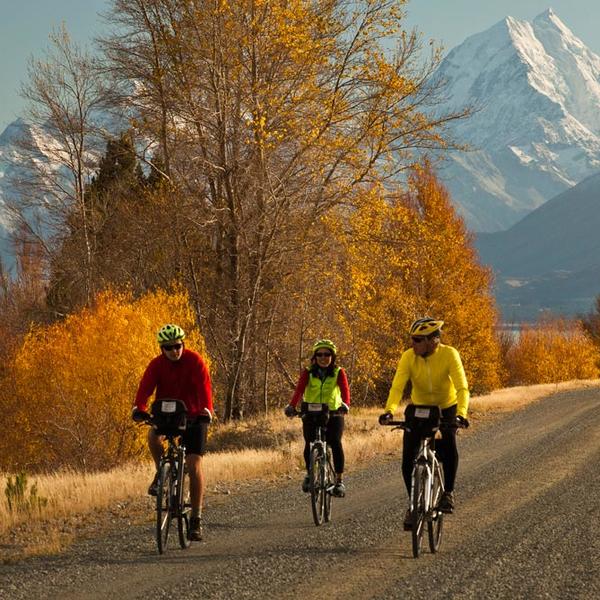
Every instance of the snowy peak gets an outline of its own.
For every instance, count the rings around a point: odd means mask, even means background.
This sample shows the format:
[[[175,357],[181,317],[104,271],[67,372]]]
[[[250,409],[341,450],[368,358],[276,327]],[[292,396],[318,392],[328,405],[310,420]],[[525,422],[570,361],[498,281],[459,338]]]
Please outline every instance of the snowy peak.
[[[600,170],[600,58],[588,49],[557,16],[552,9],[548,9],[529,22],[508,16],[485,31],[471,36],[449,53],[440,66],[438,73],[447,83],[447,101],[445,109],[455,110],[471,104],[476,110],[472,117],[455,125],[452,130],[455,139],[470,146],[474,151],[469,157],[454,155],[445,180],[469,226],[477,231],[492,231],[508,227],[546,200]]]

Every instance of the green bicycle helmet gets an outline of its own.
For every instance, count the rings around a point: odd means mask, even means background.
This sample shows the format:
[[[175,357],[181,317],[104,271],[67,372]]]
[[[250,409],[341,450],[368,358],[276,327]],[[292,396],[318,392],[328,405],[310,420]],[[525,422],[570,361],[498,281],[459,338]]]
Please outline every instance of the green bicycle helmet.
[[[157,340],[159,345],[167,344],[167,343],[175,341],[182,341],[185,337],[185,333],[182,328],[175,324],[166,324],[158,331],[157,336]]]
[[[319,348],[326,348],[331,350],[333,354],[337,354],[337,348],[335,344],[331,340],[327,339],[319,339],[313,346],[313,355]]]

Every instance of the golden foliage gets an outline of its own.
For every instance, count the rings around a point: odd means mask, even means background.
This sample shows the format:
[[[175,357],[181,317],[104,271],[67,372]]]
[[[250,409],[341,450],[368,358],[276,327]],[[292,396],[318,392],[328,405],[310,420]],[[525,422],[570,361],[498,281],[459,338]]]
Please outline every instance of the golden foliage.
[[[379,395],[386,392],[401,352],[406,348],[408,328],[413,319],[426,315],[446,320],[444,342],[455,346],[460,351],[471,388],[478,392],[491,390],[500,384],[499,353],[494,333],[496,313],[490,290],[491,277],[489,271],[479,265],[462,220],[455,215],[446,192],[426,163],[412,171],[407,192],[391,197],[380,187],[374,187],[363,197],[358,209],[349,216],[349,229],[342,235],[336,233],[348,255],[347,271],[339,275],[340,293],[344,299],[343,323],[355,356],[355,380],[379,388]],[[342,229],[331,222],[331,231],[338,232]]]
[[[506,359],[510,385],[526,385],[567,381],[575,379],[593,379],[599,376],[598,364],[600,360],[600,350],[585,334],[580,322],[561,318],[544,318],[535,327],[527,326],[522,329],[517,340],[508,351]]]
[[[106,291],[98,296],[93,307],[71,315],[61,322],[48,326],[36,326],[30,331],[17,351],[12,370],[19,409],[16,416],[18,435],[2,455],[3,467],[13,470],[16,465],[29,468],[53,468],[67,466],[87,470],[106,468],[139,454],[144,447],[145,429],[134,426],[130,419],[130,411],[140,378],[149,361],[157,354],[155,332],[166,322],[176,322],[185,329],[190,346],[205,354],[204,341],[195,323],[195,318],[186,293],[178,288],[169,291],[159,290],[135,300],[130,293]],[[2,398],[2,404],[12,399]]]

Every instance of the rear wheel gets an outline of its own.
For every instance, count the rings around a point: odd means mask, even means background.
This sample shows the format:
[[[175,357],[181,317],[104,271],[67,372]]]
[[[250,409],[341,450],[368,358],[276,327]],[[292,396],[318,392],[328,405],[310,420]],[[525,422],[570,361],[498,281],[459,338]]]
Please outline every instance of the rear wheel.
[[[416,465],[414,479],[412,489],[412,542],[413,556],[418,559],[421,549],[425,523],[425,488],[427,481],[426,469],[424,465]]]
[[[433,480],[431,504],[432,508],[430,518],[428,522],[428,528],[429,546],[432,553],[437,552],[441,544],[443,529],[443,519],[444,515],[438,508],[444,489],[443,471],[439,462],[435,460],[433,474]]]
[[[177,491],[178,515],[178,529],[179,541],[181,548],[189,548],[191,541],[189,535],[191,509],[189,483],[189,475],[184,461],[179,467],[179,471]]]
[[[311,503],[314,522],[318,526],[322,524],[324,516],[325,494],[323,477],[324,469],[321,468],[321,448],[318,446],[314,446],[311,450],[309,471],[310,485]]]
[[[170,524],[172,516],[173,488],[173,475],[172,465],[168,462],[164,462],[160,468],[156,504],[156,537],[159,554],[163,554],[167,549]]]

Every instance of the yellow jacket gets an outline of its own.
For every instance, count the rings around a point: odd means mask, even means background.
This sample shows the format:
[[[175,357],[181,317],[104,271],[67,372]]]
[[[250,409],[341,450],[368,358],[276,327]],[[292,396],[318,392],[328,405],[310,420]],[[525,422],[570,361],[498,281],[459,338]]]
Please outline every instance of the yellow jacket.
[[[444,409],[457,404],[457,415],[466,418],[469,400],[469,392],[466,377],[459,353],[455,348],[440,343],[433,353],[425,358],[416,355],[412,349],[405,351],[401,357],[391,387],[386,405],[385,410],[393,413],[400,403],[405,385],[410,380],[412,384],[411,401],[418,405],[437,405]]]

